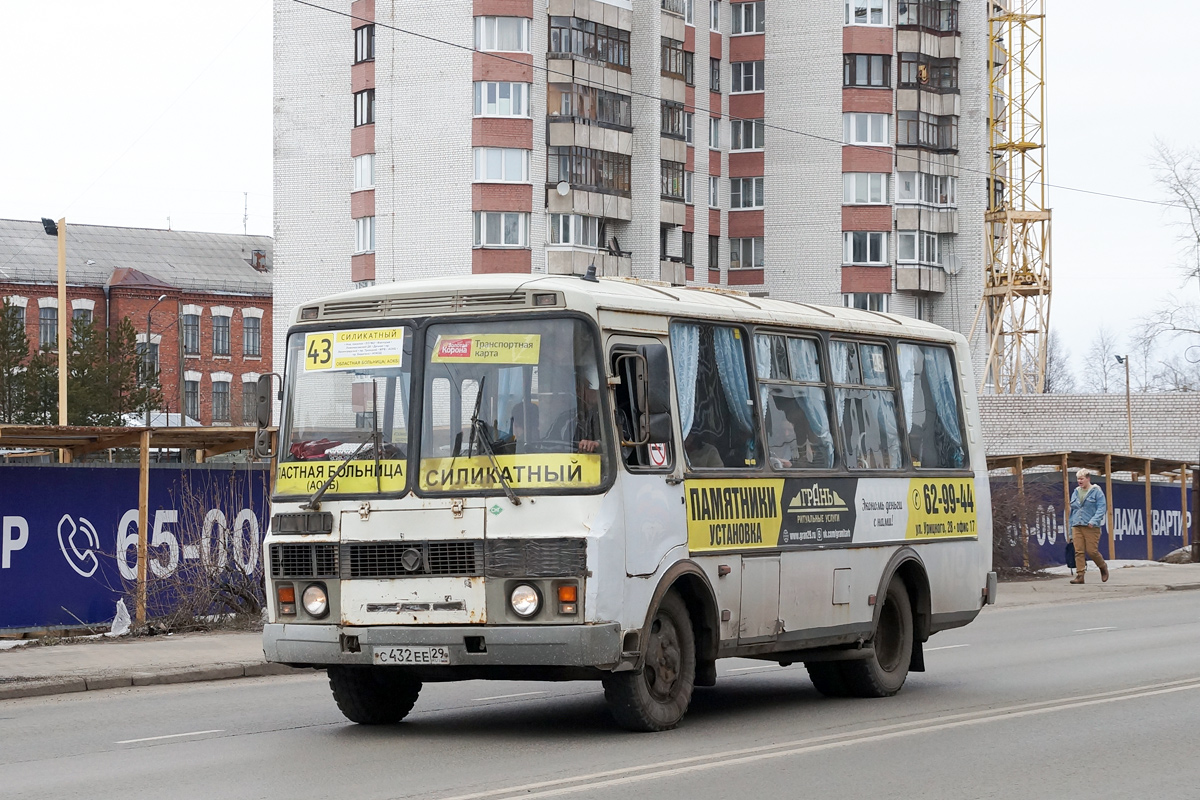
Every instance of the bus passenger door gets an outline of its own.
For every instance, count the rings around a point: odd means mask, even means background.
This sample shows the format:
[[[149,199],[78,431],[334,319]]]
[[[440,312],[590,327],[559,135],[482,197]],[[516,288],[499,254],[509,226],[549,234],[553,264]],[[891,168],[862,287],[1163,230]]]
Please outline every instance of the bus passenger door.
[[[659,569],[670,550],[687,545],[682,483],[667,483],[675,464],[673,443],[667,442],[658,444],[618,444],[620,477],[617,486],[621,494],[626,532],[626,572],[632,576],[652,575]],[[642,410],[636,386],[638,380],[636,359],[620,357],[637,352],[638,345],[662,345],[656,338],[614,334],[607,339],[609,371],[621,380],[612,393],[616,433],[622,442],[636,442],[635,421]],[[659,381],[669,392],[671,377],[668,370],[665,374],[646,374],[646,380]]]
[[[780,559],[778,555],[766,556],[750,556],[743,553],[742,562],[741,601],[741,619],[738,638],[740,644],[745,644],[773,640],[780,632],[779,612],[780,574]]]

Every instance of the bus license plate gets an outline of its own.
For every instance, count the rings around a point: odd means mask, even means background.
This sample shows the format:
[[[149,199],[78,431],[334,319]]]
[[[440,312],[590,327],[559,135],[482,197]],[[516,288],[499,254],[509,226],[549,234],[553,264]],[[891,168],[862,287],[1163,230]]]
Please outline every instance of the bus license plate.
[[[420,647],[376,647],[373,651],[373,662],[378,665],[451,665],[449,649],[443,646],[422,646]]]

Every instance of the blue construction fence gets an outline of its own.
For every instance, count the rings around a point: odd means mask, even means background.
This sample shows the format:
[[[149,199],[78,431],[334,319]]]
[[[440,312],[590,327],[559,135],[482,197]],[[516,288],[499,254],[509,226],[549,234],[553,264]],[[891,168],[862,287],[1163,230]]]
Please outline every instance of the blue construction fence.
[[[1153,559],[1158,559],[1183,546],[1185,529],[1191,530],[1192,488],[1187,489],[1186,512],[1179,483],[1151,482],[1151,504],[1149,524],[1147,526],[1145,482],[1113,480],[1111,497],[1106,497],[1112,509],[1115,559],[1147,560],[1147,530],[1153,541]],[[1063,511],[1065,504],[1062,473],[1028,473],[1024,480],[1025,492],[1026,527],[1031,566],[1051,566],[1064,563],[1064,551],[1068,538]],[[992,476],[994,499],[1015,492],[1016,478]],[[1103,558],[1110,558],[1108,520],[1103,524],[1100,548]],[[1015,536],[1019,522],[1010,519],[1009,529]],[[1103,476],[1097,476],[1096,484],[1106,491]],[[1074,479],[1069,486],[1074,490]]]
[[[137,465],[91,463],[55,465],[0,465],[0,598],[0,632],[105,625],[113,619],[118,599],[124,598],[131,614],[137,573],[139,473]],[[169,613],[194,594],[193,578],[217,579],[236,592],[261,594],[263,583],[262,542],[268,523],[270,474],[265,465],[161,465],[151,465],[149,476],[148,606],[153,617]]]

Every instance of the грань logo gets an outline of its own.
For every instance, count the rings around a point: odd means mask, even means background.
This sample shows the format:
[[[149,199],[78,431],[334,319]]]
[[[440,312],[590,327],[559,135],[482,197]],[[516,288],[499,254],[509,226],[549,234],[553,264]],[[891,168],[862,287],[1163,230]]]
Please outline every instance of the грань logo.
[[[814,483],[812,486],[800,489],[789,503],[788,511],[794,513],[813,511],[845,511],[849,510],[847,505],[837,492]]]

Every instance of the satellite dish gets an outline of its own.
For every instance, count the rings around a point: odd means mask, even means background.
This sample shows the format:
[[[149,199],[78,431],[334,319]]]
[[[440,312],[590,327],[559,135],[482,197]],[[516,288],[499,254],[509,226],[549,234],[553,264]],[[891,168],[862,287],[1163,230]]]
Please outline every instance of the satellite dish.
[[[560,181],[556,186],[556,190],[559,195],[565,197],[569,193],[570,189],[570,184],[565,181]]]
[[[943,266],[946,273],[951,276],[955,276],[959,273],[961,266],[958,256],[952,255],[947,257]]]

